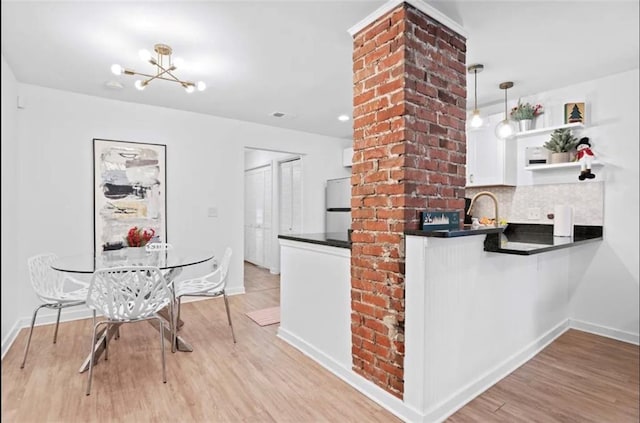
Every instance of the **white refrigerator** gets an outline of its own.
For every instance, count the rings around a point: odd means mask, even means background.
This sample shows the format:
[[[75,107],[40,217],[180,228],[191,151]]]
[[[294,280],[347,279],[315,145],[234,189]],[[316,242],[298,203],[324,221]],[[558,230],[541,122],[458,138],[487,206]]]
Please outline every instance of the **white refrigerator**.
[[[351,177],[341,178],[328,180],[326,186],[326,224],[325,228],[327,233],[338,233],[346,235],[351,226]]]

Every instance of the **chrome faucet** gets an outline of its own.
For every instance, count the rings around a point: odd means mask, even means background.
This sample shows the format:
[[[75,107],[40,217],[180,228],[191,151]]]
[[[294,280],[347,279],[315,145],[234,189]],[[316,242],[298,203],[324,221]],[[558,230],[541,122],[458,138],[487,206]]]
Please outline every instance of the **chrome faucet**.
[[[473,196],[470,203],[467,213],[469,215],[471,215],[471,211],[477,199],[482,196],[487,196],[491,197],[494,203],[495,211],[495,219],[494,226],[499,228],[499,221],[498,202],[497,197],[493,193],[486,191],[482,191]]]

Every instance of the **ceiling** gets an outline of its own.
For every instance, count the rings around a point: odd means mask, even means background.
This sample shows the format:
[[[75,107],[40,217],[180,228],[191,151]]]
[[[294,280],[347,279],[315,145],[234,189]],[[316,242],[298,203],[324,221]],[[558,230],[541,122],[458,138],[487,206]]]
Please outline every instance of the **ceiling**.
[[[198,2],[2,1],[1,48],[4,56],[20,82],[124,101],[156,105],[344,138],[351,138],[351,122],[339,122],[336,116],[352,112],[352,40],[347,30],[381,5],[382,1],[255,1]],[[462,25],[468,32],[467,64],[482,63],[486,68],[478,76],[478,102],[481,107],[500,104],[505,96],[498,83],[511,80],[516,84],[508,93],[511,99],[639,67],[639,4],[637,0],[615,1],[514,1],[450,0],[429,3]],[[177,84],[155,80],[142,92],[134,88],[135,77],[111,75],[110,66],[115,63],[145,73],[153,73],[153,67],[138,58],[138,49],[152,50],[155,43],[165,43],[173,48],[174,57],[182,57],[186,64],[174,73],[181,79],[207,82],[207,91],[188,94]],[[105,85],[109,81],[119,81],[125,88],[116,90]],[[468,74],[469,95],[473,96],[473,76]],[[275,111],[286,113],[281,119],[271,116]]]

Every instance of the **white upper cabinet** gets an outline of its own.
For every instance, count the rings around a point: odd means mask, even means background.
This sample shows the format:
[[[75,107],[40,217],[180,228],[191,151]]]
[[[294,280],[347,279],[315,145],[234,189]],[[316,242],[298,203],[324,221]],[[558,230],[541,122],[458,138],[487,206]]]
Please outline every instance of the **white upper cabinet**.
[[[345,148],[343,151],[342,159],[343,163],[343,166],[348,167],[352,167],[352,163],[353,153],[354,152],[353,148]]]
[[[475,129],[468,128],[466,134],[467,138],[466,187],[493,186],[515,186],[517,181],[517,143],[515,139],[499,140],[495,134],[495,127],[504,118],[503,114],[496,114],[485,117],[485,123],[481,128]]]

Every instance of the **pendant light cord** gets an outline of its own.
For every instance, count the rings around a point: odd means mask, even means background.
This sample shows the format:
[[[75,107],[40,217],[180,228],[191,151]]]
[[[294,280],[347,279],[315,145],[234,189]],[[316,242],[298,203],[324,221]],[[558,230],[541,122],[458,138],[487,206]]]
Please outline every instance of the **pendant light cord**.
[[[477,110],[477,71],[478,70],[474,69],[474,110]]]
[[[509,88],[505,88],[505,122],[507,119],[507,89]]]

